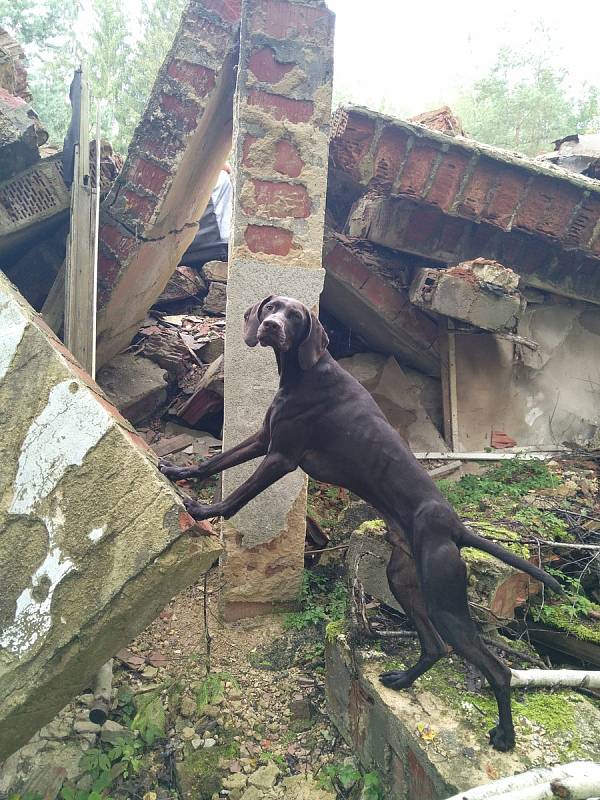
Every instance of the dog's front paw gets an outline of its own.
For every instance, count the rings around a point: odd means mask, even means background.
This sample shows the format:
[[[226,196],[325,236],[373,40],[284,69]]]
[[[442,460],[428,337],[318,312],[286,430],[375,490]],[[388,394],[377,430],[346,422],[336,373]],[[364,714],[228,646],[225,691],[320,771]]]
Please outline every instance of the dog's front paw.
[[[381,673],[379,677],[380,682],[387,688],[398,690],[409,688],[412,684],[412,683],[406,671],[395,670],[387,672]]]
[[[493,748],[501,752],[505,752],[513,749],[515,745],[515,739],[514,730],[506,731],[499,725],[492,728],[489,732],[489,741]]]
[[[199,521],[207,519],[216,516],[213,506],[200,503],[190,498],[184,498],[184,504],[187,511],[193,518]]]
[[[159,462],[159,471],[172,481],[184,480],[193,477],[197,474],[197,467],[181,467],[168,461],[161,459]]]

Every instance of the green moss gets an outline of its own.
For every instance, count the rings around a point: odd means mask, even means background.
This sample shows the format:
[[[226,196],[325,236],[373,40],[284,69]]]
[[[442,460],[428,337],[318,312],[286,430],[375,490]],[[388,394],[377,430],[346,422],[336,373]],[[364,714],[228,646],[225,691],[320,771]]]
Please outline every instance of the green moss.
[[[222,782],[224,771],[218,764],[230,761],[238,757],[239,753],[239,744],[233,740],[239,731],[232,729],[226,729],[219,733],[221,743],[211,748],[194,751],[191,745],[187,746],[185,759],[178,767],[178,782],[181,794],[185,798],[192,797],[196,800],[209,800],[215,794],[219,794],[222,788]]]
[[[532,609],[532,613],[535,619],[544,622],[552,627],[570,634],[581,640],[600,644],[600,625],[597,623],[586,623],[579,618],[574,610],[574,606],[563,603],[558,605],[546,604],[542,607],[538,609]],[[600,606],[589,602],[592,609],[600,613]]]
[[[194,690],[196,698],[197,709],[200,714],[207,705],[211,705],[217,700],[223,697],[224,689],[224,684],[219,675],[210,673],[199,683],[194,686]]]
[[[387,529],[384,521],[379,519],[373,520],[368,520],[362,523],[357,530],[358,534],[377,533],[384,533]]]
[[[327,641],[332,641],[336,639],[340,635],[344,633],[346,629],[346,619],[337,619],[327,624],[325,633]]]

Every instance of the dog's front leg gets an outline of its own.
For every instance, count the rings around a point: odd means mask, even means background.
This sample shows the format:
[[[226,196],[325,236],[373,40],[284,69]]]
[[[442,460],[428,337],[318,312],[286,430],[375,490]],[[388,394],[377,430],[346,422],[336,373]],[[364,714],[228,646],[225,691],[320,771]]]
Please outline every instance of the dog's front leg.
[[[221,502],[210,504],[203,504],[191,499],[185,501],[186,508],[192,517],[199,520],[220,516],[228,518],[232,516],[251,500],[282,477],[298,467],[297,461],[278,453],[270,452],[261,463],[252,476]]]
[[[262,428],[259,432],[249,437],[238,445],[220,454],[214,456],[201,463],[191,467],[180,467],[162,459],[159,465],[160,471],[168,478],[175,481],[191,478],[205,479],[226,469],[237,466],[250,460],[265,455],[268,449],[268,435]]]

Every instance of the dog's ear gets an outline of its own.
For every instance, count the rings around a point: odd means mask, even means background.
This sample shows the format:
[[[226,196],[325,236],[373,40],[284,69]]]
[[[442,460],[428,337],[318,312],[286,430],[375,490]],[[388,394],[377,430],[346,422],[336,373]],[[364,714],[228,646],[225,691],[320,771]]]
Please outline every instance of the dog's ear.
[[[244,318],[243,339],[247,346],[254,347],[258,344],[257,334],[260,323],[260,313],[264,305],[272,299],[274,295],[270,295],[246,309],[244,313]]]
[[[312,311],[308,313],[308,330],[306,335],[298,347],[298,357],[300,366],[303,370],[307,370],[314,366],[326,350],[329,340],[327,335],[317,316]]]

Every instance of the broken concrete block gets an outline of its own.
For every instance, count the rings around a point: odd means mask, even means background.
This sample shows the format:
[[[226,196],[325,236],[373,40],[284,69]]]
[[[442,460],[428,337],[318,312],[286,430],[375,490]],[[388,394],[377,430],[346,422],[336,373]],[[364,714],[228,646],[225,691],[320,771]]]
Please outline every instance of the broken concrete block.
[[[227,284],[218,282],[211,282],[208,289],[208,293],[203,303],[203,310],[210,314],[221,315],[225,314],[227,299]]]
[[[385,539],[386,527],[382,520],[371,520],[362,524],[351,536],[346,557],[346,563],[350,579],[357,577],[362,583],[366,593],[393,608],[404,611],[391,592],[386,575],[386,570],[392,551],[391,545]]]
[[[106,393],[109,399],[127,420],[135,424],[152,416],[167,400],[167,382],[165,370],[149,359],[129,353],[124,353],[114,358],[98,372],[97,383]]]
[[[517,733],[516,748],[508,753],[501,753],[489,747],[487,730],[496,723],[495,704],[489,691],[482,696],[470,692],[456,656],[444,659],[416,682],[410,690],[396,691],[384,687],[377,678],[381,672],[414,662],[417,655],[414,644],[407,645],[396,658],[346,642],[345,636],[326,643],[326,689],[329,715],[347,743],[353,748],[365,771],[376,770],[381,778],[385,800],[443,800],[455,794],[489,782],[490,778],[508,777],[539,765],[562,763],[576,758],[597,761],[600,756],[600,713],[586,698],[569,691],[563,691],[549,696],[548,690],[514,694],[520,700],[518,708],[513,704]],[[551,698],[563,720],[559,729],[547,715],[539,712]]]
[[[188,0],[172,46],[159,72],[144,113],[134,134],[124,166],[102,208],[98,273],[98,365],[103,364],[130,343],[147,311],[160,295],[195,235],[221,168],[231,148],[233,101],[235,88],[241,0]]]
[[[32,97],[27,84],[26,57],[23,49],[18,43],[4,28],[0,27],[0,86],[12,95],[20,97],[26,102],[30,102]]]
[[[159,474],[151,451],[0,272],[0,568],[0,762],[18,748],[91,682],[98,669],[158,615],[168,600],[212,565],[220,550],[207,525],[193,522],[170,483]]]
[[[39,146],[45,143],[48,138],[48,133],[44,129],[32,108],[22,98],[12,95],[6,90],[0,87],[0,174],[4,180],[29,167],[40,159]]]
[[[340,359],[339,364],[357,379],[370,392],[390,423],[406,440],[414,452],[432,451],[445,452],[448,448],[440,433],[429,417],[422,399],[424,393],[422,388],[427,378],[422,376],[423,380],[415,381],[406,375],[393,357],[387,357],[374,353],[361,353],[346,359]],[[439,402],[441,406],[441,387],[439,387]],[[435,417],[441,417],[441,411]]]
[[[495,262],[480,258],[445,270],[437,269],[419,269],[413,280],[410,291],[410,298],[412,303],[426,310],[457,319],[486,330],[513,330],[525,307],[525,302],[517,290],[519,278],[517,274]]]
[[[161,306],[180,301],[189,301],[206,292],[206,285],[204,280],[195,269],[185,266],[178,266],[169,279],[167,285],[155,303],[156,306]]]
[[[202,268],[202,273],[204,278],[208,283],[213,281],[226,283],[228,278],[228,263],[219,261],[211,261],[204,264]]]

